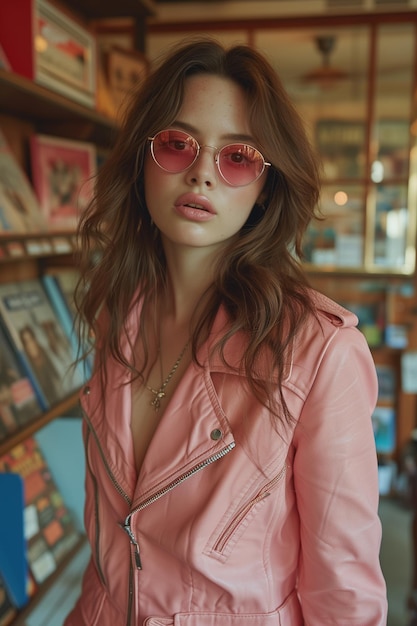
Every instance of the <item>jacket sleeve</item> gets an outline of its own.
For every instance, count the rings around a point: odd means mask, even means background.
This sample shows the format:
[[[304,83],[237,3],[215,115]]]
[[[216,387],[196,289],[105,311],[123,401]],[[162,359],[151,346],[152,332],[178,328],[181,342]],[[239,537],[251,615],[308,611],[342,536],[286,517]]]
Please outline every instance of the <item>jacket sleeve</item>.
[[[387,617],[386,588],[379,562],[381,526],[378,514],[378,480],[376,451],[371,416],[376,401],[377,387],[375,368],[367,345],[361,333],[356,328],[342,328],[335,331],[315,368],[314,379],[295,432],[294,480],[301,527],[301,548],[298,587],[306,626],[385,626]]]

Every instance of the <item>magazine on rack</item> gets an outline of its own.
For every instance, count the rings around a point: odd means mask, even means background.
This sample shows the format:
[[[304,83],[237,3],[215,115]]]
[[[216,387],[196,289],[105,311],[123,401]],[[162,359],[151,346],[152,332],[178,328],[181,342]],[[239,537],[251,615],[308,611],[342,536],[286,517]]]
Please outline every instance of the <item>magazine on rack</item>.
[[[33,184],[44,216],[48,224],[49,229],[53,231],[75,231],[81,213],[86,207],[92,196],[93,188],[93,177],[96,171],[96,148],[92,143],[53,137],[41,134],[35,134],[30,138]]]
[[[71,344],[64,332],[39,278],[24,280],[17,283],[6,283],[0,285],[0,314],[10,339],[13,344],[20,361],[24,367],[34,386],[44,411],[72,393],[82,385],[83,380],[78,371],[73,366],[73,354]]]
[[[17,161],[0,127],[0,232],[39,233],[47,230],[47,223],[41,211],[39,202],[25,173]]]
[[[79,276],[78,270],[71,268],[64,269],[50,269],[47,273],[42,276],[42,281],[51,303],[72,346],[74,362],[80,358],[83,353],[91,346],[80,346],[77,316],[74,299],[74,293]],[[83,378],[87,379],[91,376],[93,360],[92,354],[89,354],[87,358],[83,361],[79,361],[77,366]]]
[[[9,435],[37,417],[42,411],[32,384],[25,370],[22,366],[10,343],[3,327],[0,321],[0,441]]]

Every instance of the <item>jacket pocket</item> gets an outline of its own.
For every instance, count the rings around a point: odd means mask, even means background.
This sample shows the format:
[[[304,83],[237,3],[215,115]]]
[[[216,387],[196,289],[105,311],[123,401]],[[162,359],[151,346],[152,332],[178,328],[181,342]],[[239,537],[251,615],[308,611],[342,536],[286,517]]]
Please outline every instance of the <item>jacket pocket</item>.
[[[216,556],[222,560],[226,558],[241,535],[252,519],[264,504],[266,500],[274,489],[276,489],[286,474],[287,467],[285,464],[276,476],[270,482],[263,486],[256,495],[242,506],[224,528],[206,552],[212,556]]]
[[[236,614],[214,613],[205,612],[181,613],[176,614],[173,618],[167,618],[149,617],[144,623],[145,626],[304,626],[304,622],[300,604],[295,590],[279,608],[271,613],[248,613]]]

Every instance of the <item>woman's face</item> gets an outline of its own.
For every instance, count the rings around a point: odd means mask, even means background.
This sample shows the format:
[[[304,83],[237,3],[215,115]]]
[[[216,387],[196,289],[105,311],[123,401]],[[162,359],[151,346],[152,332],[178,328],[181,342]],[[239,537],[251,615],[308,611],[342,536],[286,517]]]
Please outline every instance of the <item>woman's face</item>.
[[[188,170],[177,173],[166,172],[155,163],[149,149],[145,163],[145,195],[150,216],[160,232],[164,246],[208,247],[212,250],[218,250],[242,228],[261,193],[266,179],[266,170],[257,181],[241,187],[233,187],[222,178],[215,162],[215,151],[212,147],[221,148],[229,143],[244,142],[256,147],[249,125],[248,104],[243,90],[231,80],[212,75],[196,75],[186,80],[183,104],[176,119],[170,128],[186,131],[196,139],[202,148],[196,161]]]
[[[25,330],[21,332],[21,339],[25,350],[28,355],[32,358],[36,358],[40,355],[39,345],[34,335],[29,330]]]

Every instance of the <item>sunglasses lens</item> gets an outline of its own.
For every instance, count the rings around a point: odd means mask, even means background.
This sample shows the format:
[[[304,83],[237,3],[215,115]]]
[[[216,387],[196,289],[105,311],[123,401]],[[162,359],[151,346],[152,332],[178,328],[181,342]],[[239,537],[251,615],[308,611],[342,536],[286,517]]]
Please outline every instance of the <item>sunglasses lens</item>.
[[[218,160],[219,169],[224,179],[232,186],[243,186],[255,181],[262,173],[264,169],[264,161],[263,157],[259,151],[251,146],[244,144],[232,144],[226,146],[220,150]]]
[[[194,139],[189,135],[181,131],[173,130],[165,130],[157,134],[154,138],[152,144],[152,154],[157,164],[163,169],[169,172],[175,173],[180,172],[188,168],[194,161],[198,152],[198,145]]]
[[[156,163],[164,170],[171,173],[179,173],[188,169],[195,161],[199,153],[200,147],[196,140],[190,135],[180,130],[171,129],[158,132],[151,141],[151,152]],[[232,186],[245,186],[257,180],[264,171],[265,163],[263,156],[257,149],[247,144],[236,143],[224,146],[217,154],[216,161],[220,174],[227,183]],[[214,147],[204,146],[215,151]]]

